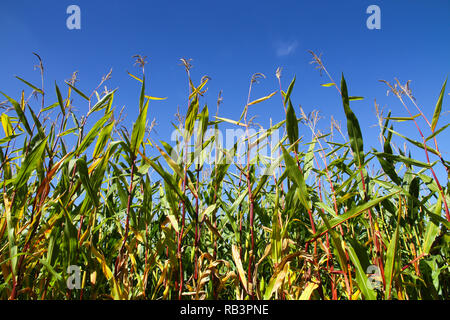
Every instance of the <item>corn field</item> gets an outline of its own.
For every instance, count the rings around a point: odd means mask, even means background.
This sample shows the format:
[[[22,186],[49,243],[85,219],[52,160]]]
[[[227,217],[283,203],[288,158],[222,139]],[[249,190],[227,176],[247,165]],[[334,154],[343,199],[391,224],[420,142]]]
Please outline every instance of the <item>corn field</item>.
[[[322,90],[335,90],[343,103],[334,109],[346,116],[346,124],[341,127],[333,122],[329,133],[317,129],[318,113],[307,114],[290,98],[295,86],[295,78],[283,89],[281,68],[274,74],[280,85],[263,97],[255,97],[252,90],[266,75],[256,74],[249,80],[249,92],[239,120],[220,117],[221,95],[214,106],[203,104],[209,78],[205,76],[197,83],[191,75],[191,61],[182,59],[189,87],[184,114],[179,113],[174,129],[186,144],[156,141],[152,138],[151,107],[161,99],[146,94],[145,58],[136,56],[140,69],[129,76],[141,89],[134,108],[139,111],[131,129],[121,125],[121,114],[115,109],[114,98],[121,90],[101,90],[109,75],[89,94],[79,90],[74,79],[44,89],[44,64],[38,55],[42,84],[38,85],[16,77],[24,87],[21,96],[14,98],[0,90],[2,101],[0,153],[2,196],[0,202],[0,299],[150,299],[206,299],[367,300],[388,299],[409,300],[424,299],[445,300],[449,298],[449,254],[450,196],[447,176],[450,164],[439,149],[438,140],[450,123],[438,125],[444,102],[446,83],[433,94],[437,101],[432,114],[426,116],[414,98],[408,84],[384,82],[392,97],[406,112],[401,116],[377,114],[380,131],[381,150],[363,144],[362,130],[351,107],[352,101],[362,99],[350,94],[343,74],[338,82],[329,74],[320,57],[312,53],[313,62],[329,79]],[[277,102],[285,118],[258,135],[254,134],[253,105],[269,100]],[[225,126],[241,129],[244,136],[229,149],[218,143],[216,132]],[[419,133],[421,141],[413,140],[393,127],[399,121],[406,122]],[[68,286],[73,265],[80,269],[79,288]],[[89,111],[83,117],[75,116],[73,102]],[[255,149],[269,147],[269,156],[252,156]],[[410,149],[425,156],[426,161],[412,159]],[[278,140],[272,139],[275,132],[281,132]],[[394,139],[408,148],[399,148]],[[47,101],[52,94],[56,101]]]

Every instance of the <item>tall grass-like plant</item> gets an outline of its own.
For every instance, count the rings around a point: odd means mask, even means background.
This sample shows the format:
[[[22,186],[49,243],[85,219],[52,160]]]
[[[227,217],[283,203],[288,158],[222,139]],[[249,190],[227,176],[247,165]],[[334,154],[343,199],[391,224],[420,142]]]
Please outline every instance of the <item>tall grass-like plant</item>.
[[[408,84],[384,82],[407,112],[407,117],[378,114],[382,150],[370,148],[364,142],[364,132],[352,108],[352,101],[363,99],[353,95],[343,75],[337,84],[318,56],[312,52],[313,62],[330,80],[322,87],[334,87],[343,103],[339,108],[347,121],[343,129],[333,119],[329,133],[318,130],[319,114],[315,111],[307,114],[292,101],[295,79],[283,90],[281,68],[275,73],[280,87],[263,97],[255,97],[251,89],[267,76],[258,73],[252,76],[246,103],[239,120],[220,117],[221,94],[213,111],[204,103],[209,77],[205,76],[198,82],[192,77],[190,60],[182,59],[188,82],[186,114],[179,113],[174,129],[186,144],[152,140],[151,105],[162,99],[147,94],[144,56],[135,56],[141,74],[129,74],[141,87],[137,109],[139,113],[130,130],[122,125],[122,113],[114,109],[114,98],[120,90],[99,90],[111,77],[108,73],[91,93],[84,93],[77,86],[76,72],[69,81],[44,88],[44,65],[38,54],[41,85],[16,77],[25,86],[20,96],[14,98],[1,91],[4,100],[1,104],[0,172],[2,195],[0,202],[0,299],[277,299],[302,300],[449,299],[449,209],[450,199],[448,177],[438,178],[437,167],[443,167],[448,174],[450,164],[440,150],[437,139],[450,124],[438,125],[444,104],[446,80],[439,93],[431,122],[414,98]],[[254,106],[278,96],[285,119],[267,129],[262,137],[252,134]],[[228,150],[213,133],[227,125],[241,129],[245,134]],[[396,121],[409,121],[420,135],[422,141],[416,141],[395,130]],[[416,152],[424,152],[426,163],[411,157],[411,153],[396,146],[395,139],[401,139]],[[80,288],[69,286],[71,265],[81,269]],[[73,102],[87,105],[88,112],[80,118],[74,111]],[[255,150],[268,147],[272,156],[252,156]],[[423,118],[429,132],[419,126],[418,118]],[[52,89],[57,101],[48,101]],[[272,135],[282,131],[278,140]]]

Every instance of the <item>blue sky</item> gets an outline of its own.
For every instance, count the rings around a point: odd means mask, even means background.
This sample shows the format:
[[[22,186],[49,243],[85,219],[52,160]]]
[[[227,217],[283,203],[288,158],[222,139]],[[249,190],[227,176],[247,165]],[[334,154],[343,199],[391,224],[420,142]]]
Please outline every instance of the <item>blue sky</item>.
[[[32,68],[37,62],[31,52],[36,52],[43,58],[46,74],[46,88],[52,92],[55,79],[63,89],[64,81],[76,70],[80,81],[77,85],[82,91],[90,92],[111,67],[113,72],[108,88],[120,87],[115,102],[118,110],[124,105],[129,129],[137,116],[139,83],[127,75],[126,70],[136,74],[140,72],[133,64],[132,55],[137,54],[147,56],[148,94],[169,99],[150,103],[149,121],[155,118],[158,124],[154,138],[168,140],[172,131],[170,126],[179,105],[181,112],[186,112],[187,81],[183,67],[178,64],[181,57],[192,58],[192,77],[197,84],[204,75],[212,77],[205,100],[214,114],[218,91],[223,90],[223,101],[220,112],[221,116],[234,119],[238,118],[246,101],[250,76],[258,71],[268,77],[255,87],[252,97],[256,99],[278,89],[275,69],[283,67],[283,88],[286,89],[294,75],[298,78],[292,97],[297,112],[300,103],[306,112],[317,109],[323,114],[323,127],[328,127],[331,115],[346,124],[341,101],[336,90],[319,86],[329,81],[310,64],[311,57],[307,50],[323,53],[322,59],[337,82],[342,71],[346,77],[350,95],[363,96],[365,100],[353,102],[351,106],[360,121],[364,136],[366,151],[371,146],[380,149],[376,138],[379,132],[374,111],[374,98],[383,107],[397,116],[406,116],[405,111],[393,95],[386,96],[386,86],[377,80],[383,79],[391,81],[396,77],[403,83],[410,79],[413,92],[424,112],[431,119],[438,95],[445,78],[450,74],[450,0],[422,0],[368,1],[360,0],[334,1],[233,1],[133,1],[41,0],[37,2],[16,0],[0,2],[0,90],[18,99],[22,85],[14,76],[18,75],[35,84],[41,83],[39,73]],[[259,123],[266,125],[270,117],[279,122],[285,117],[280,97],[276,96],[269,101],[254,106],[250,115],[258,115]],[[66,25],[66,7],[76,3],[81,9],[81,30],[67,30]],[[381,30],[368,30],[366,8],[373,3],[381,8]],[[438,127],[449,123],[450,84],[444,101],[443,112]],[[415,139],[420,139],[411,123],[399,123],[395,128]],[[450,141],[448,132],[444,132],[439,139],[441,152],[449,159]],[[80,98],[74,101],[80,115],[87,111],[87,107]],[[50,95],[46,104],[56,102],[54,96]],[[304,127],[300,133],[310,136]]]

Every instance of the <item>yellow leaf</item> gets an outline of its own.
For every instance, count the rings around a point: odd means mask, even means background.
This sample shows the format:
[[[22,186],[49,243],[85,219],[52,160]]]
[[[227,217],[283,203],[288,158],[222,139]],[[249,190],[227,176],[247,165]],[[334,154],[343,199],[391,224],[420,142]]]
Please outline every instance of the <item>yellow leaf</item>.
[[[358,289],[352,296],[351,300],[358,300],[358,299],[360,295],[360,290]]]
[[[128,72],[127,72],[130,76],[139,81],[142,83],[143,82],[142,79],[139,78]]]
[[[98,251],[90,243],[86,243],[85,245],[90,248],[92,253],[100,264],[102,268],[102,272],[103,272],[107,280],[109,281],[112,288],[111,292],[115,300],[116,299],[124,299],[126,298],[124,294],[121,290],[116,281],[110,268],[109,268],[103,255]]]
[[[203,221],[204,216],[207,216],[216,209],[216,204],[212,204],[214,205],[211,205],[204,210],[203,211],[200,216],[199,221]]]
[[[198,88],[195,88],[191,94],[190,93],[189,100],[193,98],[195,95],[199,93],[201,89],[205,86],[209,79],[210,78],[206,78],[206,80],[201,83]]]
[[[167,216],[172,226],[177,233],[179,232],[178,222],[177,221],[176,217],[172,214],[168,214]]]
[[[240,278],[245,290],[248,291],[247,288],[247,280],[245,274],[240,257],[238,247],[237,249],[236,245],[232,245],[232,253],[233,259],[238,270],[238,271]]]
[[[177,174],[180,178],[180,179],[184,179],[184,175],[179,165],[168,155],[162,150],[159,146],[155,145],[166,161],[170,166]],[[194,186],[192,182],[189,178],[187,178],[188,186],[192,193],[193,193],[194,197],[198,197],[197,193]]]
[[[287,271],[288,273],[289,263],[286,263],[282,271],[278,273],[274,284],[270,293],[269,298],[271,297],[273,293],[277,291],[283,283],[286,276]]]
[[[101,264],[102,270],[107,280],[110,280],[113,276],[111,270],[106,263],[106,261],[104,257],[101,253],[96,250],[94,246],[91,246],[91,251],[94,255],[100,264]]]
[[[97,272],[95,271],[93,271],[90,276],[90,280],[92,285],[95,285],[97,276]]]

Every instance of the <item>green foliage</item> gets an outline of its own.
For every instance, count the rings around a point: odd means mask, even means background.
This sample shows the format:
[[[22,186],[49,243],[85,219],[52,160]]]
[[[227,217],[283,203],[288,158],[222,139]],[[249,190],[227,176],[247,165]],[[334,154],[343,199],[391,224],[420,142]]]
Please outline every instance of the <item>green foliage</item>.
[[[146,81],[130,74],[142,84],[138,101],[139,113],[130,133],[121,126],[113,105],[117,90],[85,94],[71,83],[61,90],[55,83],[55,102],[48,106],[44,98],[51,94],[21,78],[16,77],[41,100],[38,106],[31,105],[35,99],[17,101],[2,93],[10,107],[0,117],[4,134],[0,139],[1,186],[3,195],[0,202],[0,299],[339,299],[449,299],[449,245],[448,184],[438,181],[433,168],[448,165],[439,150],[436,137],[449,126],[436,130],[445,92],[444,82],[433,116],[428,137],[418,142],[395,131],[389,121],[414,121],[418,117],[387,117],[381,126],[382,150],[363,149],[363,134],[349,102],[363,98],[348,95],[347,84],[342,75],[340,90],[332,79],[322,87],[335,87],[341,95],[349,139],[315,131],[315,122],[291,101],[295,77],[285,91],[280,92],[286,120],[274,125],[258,140],[245,137],[228,150],[206,134],[209,129],[219,129],[223,121],[248,130],[247,112],[255,112],[250,106],[270,102],[278,91],[258,99],[249,99],[240,121],[218,117],[211,121],[211,111],[203,102],[209,78],[204,77],[197,88],[191,78],[189,61],[183,59],[189,79],[189,94],[185,117],[180,117],[176,128],[185,139],[194,139],[195,154],[191,154],[185,146],[153,141],[149,121],[151,105],[163,99],[146,95]],[[394,151],[393,134],[433,158],[424,162]],[[247,158],[252,149],[262,147],[266,137],[269,141],[276,129],[284,133],[272,147],[272,157]],[[67,287],[68,269],[73,264],[82,269],[81,289]],[[87,105],[85,117],[75,116],[73,102]],[[298,131],[312,130],[312,140],[304,142]],[[236,159],[239,149],[250,162],[242,166]],[[433,148],[425,143],[435,141]]]

